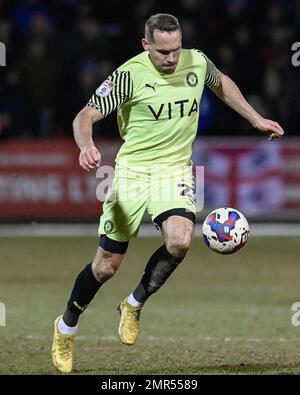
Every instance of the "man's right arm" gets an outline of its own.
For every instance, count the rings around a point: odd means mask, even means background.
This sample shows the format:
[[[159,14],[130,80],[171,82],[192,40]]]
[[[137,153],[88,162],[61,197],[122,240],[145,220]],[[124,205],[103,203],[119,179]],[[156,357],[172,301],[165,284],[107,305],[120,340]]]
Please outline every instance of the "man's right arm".
[[[79,161],[80,166],[84,169],[88,171],[100,166],[101,160],[101,155],[95,145],[93,141],[92,135],[93,129],[92,125],[103,118],[102,113],[98,110],[94,108],[89,106],[85,106],[77,115],[74,120],[73,123],[74,138],[80,150]]]
[[[78,113],[73,122],[74,138],[80,150],[79,162],[81,167],[88,171],[100,166],[101,159],[101,155],[97,148],[95,147],[92,136],[92,127],[94,123],[100,120],[118,108],[132,97],[133,87],[133,82],[129,71],[124,71],[116,70],[98,87],[85,107]]]

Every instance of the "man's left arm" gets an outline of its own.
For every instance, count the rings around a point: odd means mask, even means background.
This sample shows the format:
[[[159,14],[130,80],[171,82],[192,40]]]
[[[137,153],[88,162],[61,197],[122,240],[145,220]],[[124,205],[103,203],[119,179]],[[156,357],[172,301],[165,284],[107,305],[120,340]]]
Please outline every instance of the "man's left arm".
[[[219,73],[218,83],[213,86],[209,86],[212,91],[227,105],[237,112],[246,119],[257,129],[268,134],[269,134],[269,140],[282,137],[284,133],[283,129],[277,122],[264,118],[254,110],[254,108],[248,103],[235,83],[226,75],[220,72]]]

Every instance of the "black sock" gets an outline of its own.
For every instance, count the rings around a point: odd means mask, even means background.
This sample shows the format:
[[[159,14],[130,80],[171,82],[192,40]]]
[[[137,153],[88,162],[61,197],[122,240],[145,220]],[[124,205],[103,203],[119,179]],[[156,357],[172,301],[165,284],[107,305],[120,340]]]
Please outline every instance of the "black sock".
[[[66,311],[64,312],[63,319],[66,325],[73,327],[77,324],[79,317],[83,312],[92,300],[102,284],[95,277],[92,271],[91,262],[79,273],[77,277],[70,297],[68,303]]]
[[[134,298],[140,303],[144,303],[149,297],[151,295],[159,289],[165,282],[176,268],[179,263],[185,258],[183,257],[175,257],[170,254],[167,250],[165,245],[163,245],[152,255],[147,264],[141,281],[133,293]]]

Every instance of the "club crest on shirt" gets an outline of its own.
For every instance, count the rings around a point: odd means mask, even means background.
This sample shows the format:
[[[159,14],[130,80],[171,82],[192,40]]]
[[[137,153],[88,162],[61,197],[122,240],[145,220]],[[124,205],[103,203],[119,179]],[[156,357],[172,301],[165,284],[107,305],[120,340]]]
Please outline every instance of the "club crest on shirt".
[[[196,74],[193,72],[189,72],[186,76],[186,80],[189,86],[193,87],[197,86],[198,82],[198,78]]]
[[[109,94],[113,89],[115,87],[115,83],[109,80],[105,80],[96,90],[96,94],[101,97],[105,97],[109,95]]]
[[[104,230],[106,233],[107,234],[111,233],[113,230],[114,226],[112,221],[110,220],[106,220],[104,224]]]

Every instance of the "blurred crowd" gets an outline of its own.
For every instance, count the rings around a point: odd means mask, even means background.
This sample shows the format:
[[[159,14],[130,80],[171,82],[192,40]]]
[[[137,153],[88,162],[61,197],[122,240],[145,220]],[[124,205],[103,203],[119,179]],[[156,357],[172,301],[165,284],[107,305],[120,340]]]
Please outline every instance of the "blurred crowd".
[[[94,91],[113,70],[128,59],[142,51],[140,40],[143,36],[145,20],[154,13],[161,12],[171,13],[178,17],[183,31],[183,47],[196,48],[203,50],[219,69],[233,79],[251,104],[263,115],[278,121],[289,134],[298,134],[300,117],[297,102],[300,89],[300,69],[291,65],[292,43],[300,40],[300,2],[296,0],[122,0],[97,1],[61,0],[46,1],[38,0],[10,1],[0,0],[0,41],[6,45],[6,67],[0,67],[0,138],[48,138],[72,136],[72,121],[77,112],[84,106]],[[199,134],[214,135],[253,135],[252,126],[222,103],[206,88],[200,110]],[[96,125],[96,132],[107,137],[118,137],[114,113]]]

